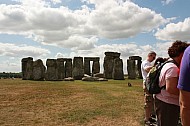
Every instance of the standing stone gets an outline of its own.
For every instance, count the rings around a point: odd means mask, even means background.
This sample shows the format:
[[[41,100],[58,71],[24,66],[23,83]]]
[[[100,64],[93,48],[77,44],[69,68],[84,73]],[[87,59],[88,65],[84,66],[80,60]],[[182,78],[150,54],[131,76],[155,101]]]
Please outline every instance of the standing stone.
[[[141,68],[142,61],[140,60],[138,60],[137,64],[138,76],[139,74],[138,78],[143,79],[142,75]]]
[[[57,66],[56,59],[47,59],[46,64],[47,68],[46,75],[46,80],[51,81],[58,80],[57,73]]]
[[[141,67],[142,59],[140,56],[130,56],[129,58],[130,60],[134,60],[137,61],[137,65],[135,61],[135,68],[136,76],[141,79],[142,79]]]
[[[90,75],[90,62],[89,58],[85,57],[84,58],[84,73],[88,75]]]
[[[22,79],[25,80],[32,80],[33,78],[33,58],[31,57],[27,57],[29,58],[24,58],[21,60],[22,64]]]
[[[73,69],[72,74],[74,79],[77,80],[82,80],[82,79],[84,75],[83,59],[83,58],[84,57],[74,57],[73,62]]]
[[[91,75],[92,73],[92,75],[100,72],[100,63],[99,62],[100,58],[98,57],[84,57],[84,73],[88,75]],[[89,68],[92,67],[90,65],[90,61],[93,61],[92,68],[93,69]]]
[[[57,74],[58,80],[63,80],[65,77],[65,73],[64,60],[63,58],[58,58],[56,62],[57,64],[56,63],[57,69],[56,67],[57,71]]]
[[[65,68],[65,78],[72,77],[72,59],[66,59]]]
[[[106,56],[104,59],[103,68],[104,66],[104,77],[107,79],[112,79],[113,65],[113,57],[109,56]]]
[[[114,59],[115,59],[120,57],[120,53],[114,52],[105,52],[105,55],[107,56],[105,56],[103,65],[104,69],[104,75],[106,79],[112,79],[113,77],[113,73]]]
[[[45,76],[45,69],[46,69],[44,65],[43,64],[42,60],[40,59],[39,59],[33,62],[33,79],[39,81],[44,80]]]
[[[128,75],[128,79],[136,79],[136,75],[135,66],[135,60],[128,59],[127,62],[127,67]]]
[[[115,59],[114,60],[113,74],[113,79],[116,80],[124,80],[124,76],[123,67],[123,63],[122,59],[118,58],[117,58]]]
[[[99,60],[95,60],[93,63],[92,67],[92,71],[93,75],[100,72],[100,65]]]

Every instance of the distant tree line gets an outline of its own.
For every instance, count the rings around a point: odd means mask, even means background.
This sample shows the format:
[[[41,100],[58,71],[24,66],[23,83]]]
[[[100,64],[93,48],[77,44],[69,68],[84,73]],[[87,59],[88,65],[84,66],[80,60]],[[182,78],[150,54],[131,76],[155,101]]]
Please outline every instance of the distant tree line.
[[[22,72],[17,73],[5,72],[0,72],[0,78],[22,78]]]

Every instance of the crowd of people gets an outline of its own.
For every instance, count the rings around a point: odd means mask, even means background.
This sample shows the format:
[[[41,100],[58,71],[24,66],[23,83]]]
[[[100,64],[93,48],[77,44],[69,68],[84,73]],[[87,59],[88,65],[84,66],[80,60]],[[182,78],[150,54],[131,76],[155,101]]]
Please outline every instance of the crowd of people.
[[[141,69],[143,80],[143,87],[145,98],[144,97],[145,104],[144,109],[145,107],[145,120],[144,118],[145,125],[151,125],[155,123],[159,126],[178,126],[179,120],[181,117],[181,122],[183,126],[190,126],[190,119],[188,119],[188,114],[190,117],[190,83],[190,76],[189,78],[190,72],[190,48],[189,43],[180,41],[176,41],[172,43],[172,45],[168,48],[168,52],[169,58],[160,58],[160,57],[156,59],[156,52],[152,51],[148,52],[147,59],[143,61],[141,65]],[[165,86],[166,87],[162,89],[160,93],[156,94],[150,94],[147,90],[145,86],[145,83],[147,75],[151,68],[158,62],[163,62],[167,60],[173,60],[173,62],[166,63],[162,68],[160,73],[159,80],[159,86],[161,87]],[[155,63],[153,66],[152,63],[155,59]],[[155,117],[157,118],[155,121]]]

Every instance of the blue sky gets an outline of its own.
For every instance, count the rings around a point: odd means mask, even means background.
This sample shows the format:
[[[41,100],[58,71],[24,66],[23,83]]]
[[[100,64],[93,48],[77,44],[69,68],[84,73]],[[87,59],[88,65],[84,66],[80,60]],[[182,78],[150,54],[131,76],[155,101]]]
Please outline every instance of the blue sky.
[[[119,52],[124,64],[124,71],[126,74],[126,62],[129,56],[138,55],[145,59],[148,51],[155,50],[159,56],[168,57],[167,50],[174,40],[190,41],[190,7],[189,9],[190,1],[188,0],[34,0],[1,0],[0,4],[0,72],[21,72],[21,59],[30,56],[34,58],[34,60],[41,59],[45,62],[49,58],[72,58],[76,56],[86,57],[84,56],[100,57],[101,71],[103,71],[102,66],[104,56],[104,52],[108,51]]]

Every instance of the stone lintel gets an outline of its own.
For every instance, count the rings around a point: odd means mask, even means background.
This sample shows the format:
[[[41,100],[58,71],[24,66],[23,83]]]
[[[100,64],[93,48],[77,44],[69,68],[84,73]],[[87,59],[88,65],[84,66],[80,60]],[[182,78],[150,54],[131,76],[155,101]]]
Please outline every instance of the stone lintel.
[[[72,59],[70,58],[57,58],[57,60],[62,62],[67,61],[72,61]]]
[[[55,66],[56,64],[56,59],[47,59],[46,62],[46,66]]]
[[[114,52],[105,52],[105,55],[108,56],[116,57],[120,57],[120,54],[122,53]]]
[[[32,60],[33,62],[33,58],[31,57],[26,57],[28,58],[24,58],[20,61],[23,62],[27,62],[28,60]]]
[[[100,57],[84,57],[84,61],[99,61],[100,59]]]
[[[139,56],[129,56],[129,59],[132,60],[141,60],[143,59]]]

